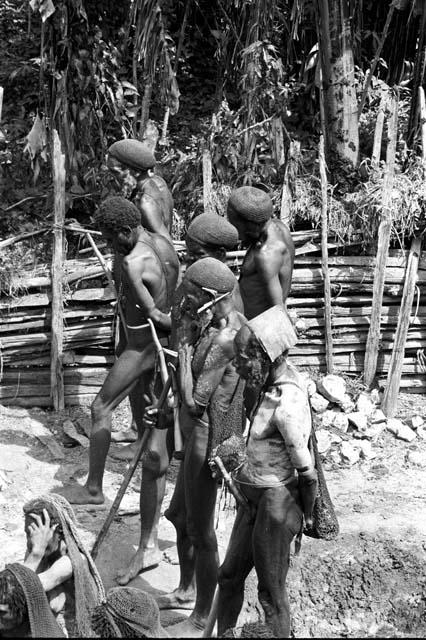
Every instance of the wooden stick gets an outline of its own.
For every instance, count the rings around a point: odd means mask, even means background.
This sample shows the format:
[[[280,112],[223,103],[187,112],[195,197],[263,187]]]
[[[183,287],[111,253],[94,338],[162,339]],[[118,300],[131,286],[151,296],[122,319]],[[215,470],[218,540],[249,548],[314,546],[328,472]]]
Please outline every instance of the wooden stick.
[[[327,181],[324,152],[324,138],[321,133],[319,147],[319,163],[321,182],[321,193],[322,197],[321,210],[321,247],[322,269],[324,284],[324,306],[325,328],[326,357],[328,373],[333,373],[333,344],[331,314],[331,301],[330,278],[328,266],[328,251],[327,247],[328,227],[328,220],[327,207],[328,198]]]
[[[219,587],[217,584],[215,591],[211,607],[207,621],[202,633],[202,638],[209,638],[213,637],[213,631],[217,618],[218,613],[219,591]]]
[[[392,223],[390,208],[394,178],[398,115],[398,95],[392,97],[392,109],[389,124],[389,140],[387,148],[386,171],[383,188],[382,211],[382,220],[379,226],[378,237],[378,244],[375,269],[374,270],[373,298],[371,322],[366,346],[364,380],[367,386],[371,386],[375,375],[378,354],[380,335],[381,311],[386,271],[386,266]]]
[[[64,241],[63,228],[65,217],[65,157],[61,150],[61,144],[57,131],[53,129],[52,166],[54,189],[54,235],[52,265],[52,319],[51,342],[51,392],[54,410],[64,410],[64,387],[62,362],[63,348],[63,283]]]
[[[418,92],[419,94],[419,101],[420,123],[421,134],[422,148],[422,155],[423,169],[426,174],[426,113],[425,94],[424,89],[421,85]]]
[[[168,401],[169,407],[173,407],[174,423],[175,452],[178,459],[182,454],[183,447],[179,421],[179,414],[177,402],[177,385],[175,377],[175,368],[171,364],[171,374],[172,390],[168,395]],[[154,343],[156,347],[159,358],[161,376],[164,384],[165,384],[168,376],[166,362],[163,348],[157,334],[154,324],[151,319],[148,318],[148,322],[150,326]]]
[[[117,512],[122,499],[144,451],[151,433],[151,428],[146,428],[140,441],[137,449],[123,479],[107,517],[99,532],[92,549],[91,554],[94,560],[97,556],[101,545]]]
[[[212,166],[211,155],[209,150],[206,146],[203,151],[202,157],[203,179],[203,204],[205,213],[213,213],[212,202]]]
[[[379,163],[381,151],[382,138],[386,107],[388,100],[388,92],[382,89],[381,98],[377,117],[375,130],[374,137],[372,157],[372,164],[376,165]]]
[[[387,378],[387,383],[381,406],[383,411],[387,417],[392,417],[397,409],[398,397],[404,358],[404,353],[408,330],[410,323],[410,314],[413,302],[416,283],[417,272],[421,247],[421,238],[415,238],[412,242],[409,261],[408,260],[406,279],[401,304],[392,356]]]

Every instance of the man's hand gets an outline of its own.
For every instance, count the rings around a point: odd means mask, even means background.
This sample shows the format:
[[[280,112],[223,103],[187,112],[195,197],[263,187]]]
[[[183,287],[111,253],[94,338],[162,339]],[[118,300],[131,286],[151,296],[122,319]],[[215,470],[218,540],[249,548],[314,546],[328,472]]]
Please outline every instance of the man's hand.
[[[167,332],[171,332],[171,315],[161,312],[158,308],[154,308],[149,314],[149,317],[157,328],[163,331]]]
[[[34,522],[30,523],[27,530],[32,554],[43,556],[49,544],[52,540],[56,529],[58,525],[57,524],[51,525],[49,513],[46,509],[43,509],[42,515],[34,514],[29,514],[29,517],[33,518]]]
[[[313,468],[312,468],[298,472],[299,478],[299,489],[301,496],[303,506],[305,522],[307,528],[310,529],[313,525],[312,515],[316,497],[317,495],[317,471]]]

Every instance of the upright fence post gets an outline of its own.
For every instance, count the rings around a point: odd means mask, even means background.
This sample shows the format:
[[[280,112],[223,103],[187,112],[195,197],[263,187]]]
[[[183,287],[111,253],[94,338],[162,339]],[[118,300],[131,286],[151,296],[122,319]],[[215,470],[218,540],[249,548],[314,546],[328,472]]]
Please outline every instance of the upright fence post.
[[[333,373],[334,369],[333,356],[333,344],[331,314],[331,294],[328,264],[328,196],[327,180],[324,149],[324,137],[321,133],[319,145],[319,165],[321,184],[321,260],[324,285],[324,303],[326,359],[327,373]]]
[[[371,386],[375,376],[378,356],[380,335],[381,315],[386,268],[389,246],[392,224],[392,217],[390,208],[394,178],[395,159],[397,135],[398,107],[398,96],[391,96],[391,115],[388,126],[388,141],[386,163],[382,202],[382,219],[379,226],[378,235],[378,244],[374,272],[373,295],[371,321],[367,339],[364,366],[364,380],[367,386]]]
[[[59,410],[64,409],[64,384],[62,359],[63,353],[63,287],[64,241],[65,199],[65,157],[61,149],[61,145],[58,133],[54,129],[53,134],[52,165],[54,198],[53,250],[51,274],[52,290],[51,363],[51,393],[54,409]]]

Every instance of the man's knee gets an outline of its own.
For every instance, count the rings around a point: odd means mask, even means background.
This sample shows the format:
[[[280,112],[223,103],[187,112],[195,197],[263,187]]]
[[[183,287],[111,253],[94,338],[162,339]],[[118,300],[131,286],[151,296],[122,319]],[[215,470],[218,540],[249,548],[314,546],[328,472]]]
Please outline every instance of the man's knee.
[[[214,530],[207,521],[207,524],[195,522],[191,519],[187,519],[187,527],[188,535],[195,549],[215,551],[217,550],[217,539]]]
[[[235,567],[228,567],[225,561],[221,566],[218,571],[218,582],[219,588],[223,591],[231,593],[235,593],[240,590],[244,588],[244,579],[240,576],[239,576],[235,570]]]
[[[97,395],[91,405],[91,413],[92,421],[94,421],[102,419],[109,415],[111,412],[108,406],[101,397],[100,395]]]
[[[164,452],[160,452],[153,450],[147,450],[143,457],[142,463],[143,471],[147,472],[153,476],[157,479],[164,476],[166,474],[169,464],[169,460],[167,454]]]
[[[172,502],[169,507],[165,510],[164,514],[167,520],[169,520],[174,526],[178,534],[184,531],[186,527],[186,522],[185,515],[181,509],[174,507]]]

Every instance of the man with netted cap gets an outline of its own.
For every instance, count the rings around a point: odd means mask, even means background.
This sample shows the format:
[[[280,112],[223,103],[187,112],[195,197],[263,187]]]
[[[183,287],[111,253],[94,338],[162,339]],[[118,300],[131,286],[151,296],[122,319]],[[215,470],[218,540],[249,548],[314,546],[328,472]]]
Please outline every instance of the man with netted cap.
[[[302,377],[287,361],[288,350],[294,346],[297,340],[291,321],[283,305],[276,305],[250,321],[239,330],[235,338],[235,367],[248,385],[262,387],[259,399],[250,416],[250,426],[246,450],[246,458],[233,473],[233,480],[252,507],[252,515],[242,508],[238,510],[225,558],[219,573],[218,636],[235,625],[243,603],[245,580],[254,565],[258,579],[258,596],[265,613],[266,622],[277,637],[290,637],[290,621],[289,606],[285,585],[289,565],[290,545],[296,535],[300,538],[304,517],[307,525],[311,525],[313,508],[316,495],[317,476],[308,446],[312,425],[308,393]]]
[[[138,140],[132,139],[124,139],[115,142],[109,147],[106,160],[108,168],[117,180],[120,186],[122,195],[135,203],[141,211],[141,222],[145,229],[152,232],[160,233],[171,239],[173,211],[173,198],[164,179],[153,172],[156,164],[154,155],[149,145]]]
[[[239,280],[240,290],[244,306],[244,314],[249,319],[253,318],[272,306],[285,303],[291,287],[291,282],[294,260],[294,245],[289,228],[281,221],[273,216],[273,205],[270,196],[262,190],[254,187],[246,186],[235,189],[232,193],[228,202],[227,214],[230,222],[237,228],[242,244],[248,248],[242,266]]]
[[[185,451],[170,506],[165,515],[175,526],[177,533],[177,544],[180,563],[180,583],[176,590],[157,599],[160,608],[175,608],[194,609],[187,620],[166,630],[174,637],[201,637],[211,606],[217,580],[218,557],[217,544],[213,521],[217,487],[217,481],[212,477],[208,461],[211,444],[218,430],[222,438],[229,437],[231,432],[241,433],[245,419],[243,408],[243,385],[232,362],[234,355],[234,337],[245,319],[237,312],[232,296],[236,278],[225,264],[210,256],[194,262],[187,270],[183,278],[184,304],[189,315],[201,325],[197,341],[193,346],[191,356],[180,362],[181,423],[185,444]]]
[[[186,262],[190,265],[200,258],[210,257],[224,262],[226,258],[226,251],[235,247],[238,242],[238,232],[226,219],[215,214],[200,214],[191,221],[185,239],[187,250]],[[182,282],[174,294],[171,317],[172,318],[171,343],[172,349],[178,351],[180,364],[178,374],[181,381],[181,388],[187,390],[187,395],[192,396],[192,382],[188,384],[188,370],[192,356],[194,344],[198,339],[202,329],[202,318],[198,315],[188,314]],[[164,446],[164,438],[159,432],[155,431],[150,442],[150,455],[157,458],[158,463],[155,470],[150,470],[147,465],[144,466],[142,483],[149,483],[151,473],[162,474],[165,478],[172,454],[172,448]],[[139,564],[139,556],[137,552],[126,569],[120,572],[118,582],[122,585],[126,584],[138,574],[143,567]],[[238,312],[242,312],[243,308],[237,280],[233,277],[234,289],[232,296],[235,307]]]

